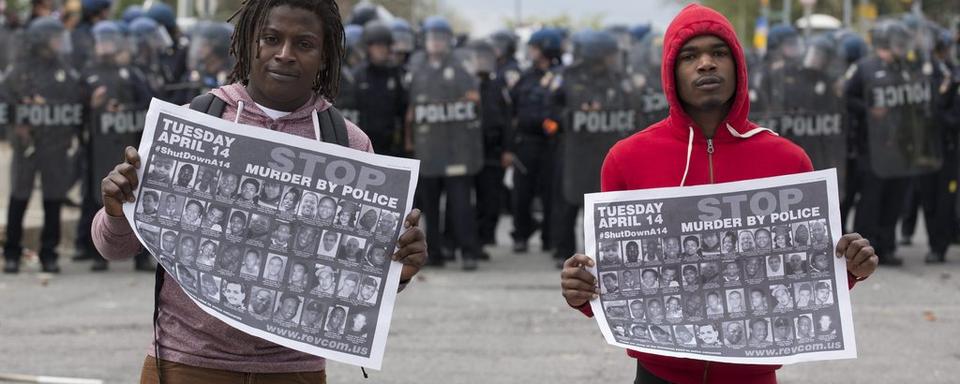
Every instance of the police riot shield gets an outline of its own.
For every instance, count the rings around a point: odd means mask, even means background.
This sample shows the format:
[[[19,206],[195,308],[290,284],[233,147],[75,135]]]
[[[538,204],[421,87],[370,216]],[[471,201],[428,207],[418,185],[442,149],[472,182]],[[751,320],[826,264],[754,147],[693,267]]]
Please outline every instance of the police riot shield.
[[[560,151],[562,167],[561,173],[563,196],[569,204],[579,205],[583,203],[583,194],[600,191],[600,172],[605,157],[612,146],[618,141],[643,128],[637,124],[637,102],[633,87],[629,79],[621,72],[607,72],[601,75],[595,74],[581,66],[574,66],[567,69],[562,76],[562,90],[566,103],[563,128],[560,141]]]
[[[799,62],[788,62],[784,66],[773,69],[763,80],[763,101],[757,103],[757,109],[752,114],[752,118],[761,126],[772,130],[803,148],[810,158],[816,170],[837,168],[840,191],[844,191],[847,168],[847,134],[845,106],[842,96],[844,61],[838,54],[836,42],[828,35],[814,37],[805,47],[805,53]]]
[[[627,56],[627,71],[640,101],[638,119],[639,128],[644,128],[667,117],[669,113],[669,105],[662,88],[661,73],[663,36],[655,33],[648,33],[644,38],[633,42],[632,47]]]
[[[99,180],[115,166],[118,158],[126,146],[135,146],[139,143],[147,107],[152,94],[146,78],[133,63],[134,40],[125,35],[112,21],[102,21],[93,28],[95,44],[95,65],[89,67],[82,73],[87,93],[83,98],[87,103],[87,115],[85,126],[87,161],[86,177],[83,181],[87,186],[85,191],[93,196],[99,202],[101,194]]]
[[[341,69],[340,87],[339,92],[335,101],[335,106],[345,119],[356,124],[359,122],[359,106],[357,98],[358,90],[358,84],[352,72],[345,67]]]
[[[880,177],[888,178],[914,176],[937,171],[942,163],[941,137],[940,128],[935,122],[932,107],[933,88],[930,76],[923,73],[922,68],[914,63],[905,63],[898,69],[890,70],[882,77],[875,73],[867,76],[865,80],[868,109],[866,117],[872,170]]]
[[[475,175],[483,167],[483,136],[481,121],[477,80],[465,69],[460,61],[452,53],[439,65],[433,65],[425,58],[411,61],[410,86],[411,104],[413,111],[412,139],[416,158],[421,159],[421,175],[430,177]]]
[[[79,74],[65,66],[48,66],[44,68],[22,62],[14,65],[5,82],[11,101],[16,104],[11,106],[11,139],[15,154],[12,168],[14,173],[12,190],[15,196],[29,196],[29,192],[33,187],[33,177],[37,171],[43,175],[43,191],[45,199],[56,199],[65,197],[67,190],[76,182],[79,169],[78,163],[68,155],[73,142],[84,122],[84,108],[80,91]]]
[[[130,68],[118,67],[100,69],[86,73],[87,88],[95,94],[102,94],[99,102],[89,107],[86,129],[89,144],[88,148],[89,180],[85,180],[90,187],[89,191],[99,200],[100,195],[98,178],[110,172],[116,164],[118,158],[126,146],[135,146],[139,143],[145,120],[148,95],[138,95],[137,88],[134,84],[134,75]]]
[[[224,22],[202,21],[195,26],[191,34],[189,50],[187,56],[188,77],[184,83],[179,86],[187,88],[191,98],[196,95],[202,94],[227,83],[228,76],[233,66],[233,59],[229,52],[230,48],[230,40],[233,30],[232,25]]]

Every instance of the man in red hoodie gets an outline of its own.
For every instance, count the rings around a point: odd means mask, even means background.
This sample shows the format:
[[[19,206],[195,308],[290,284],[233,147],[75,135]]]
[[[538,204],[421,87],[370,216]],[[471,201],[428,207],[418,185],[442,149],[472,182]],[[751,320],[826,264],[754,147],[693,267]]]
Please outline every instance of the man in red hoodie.
[[[747,120],[749,106],[747,69],[742,48],[730,22],[715,10],[690,4],[673,21],[665,34],[662,73],[663,88],[670,105],[669,117],[616,144],[606,156],[601,175],[603,192],[729,182],[813,171],[810,160],[800,147]],[[638,360],[637,383],[718,383],[763,384],[776,383],[776,365],[751,365],[718,363],[661,356],[629,350],[628,355]],[[584,268],[595,264],[586,255],[575,255],[566,260],[561,277],[563,294],[569,305],[589,316],[593,315],[589,302],[599,295],[595,277]],[[850,285],[867,277],[876,270],[878,259],[868,241],[857,234],[847,234],[838,241],[836,257],[845,257]]]

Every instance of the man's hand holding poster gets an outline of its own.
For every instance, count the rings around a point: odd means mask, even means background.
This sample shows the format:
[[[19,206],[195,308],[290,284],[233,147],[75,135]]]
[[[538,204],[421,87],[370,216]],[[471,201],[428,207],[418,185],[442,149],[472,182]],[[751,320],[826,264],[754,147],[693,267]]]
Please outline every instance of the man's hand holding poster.
[[[596,261],[590,270],[597,278],[601,294],[590,303],[607,342],[614,345],[660,355],[731,363],[778,364],[857,357],[845,260],[835,254],[841,230],[835,170],[826,171],[724,184],[592,194],[586,196],[584,223],[586,254]]]
[[[144,162],[137,173],[141,182],[135,192],[136,202],[124,204],[124,213],[141,242],[203,311],[242,331],[296,350],[339,361],[380,369],[402,265],[391,260],[407,213],[411,210],[419,166],[418,161],[376,155],[318,141],[314,142],[279,132],[237,124],[154,99],[148,113],[139,153]]]

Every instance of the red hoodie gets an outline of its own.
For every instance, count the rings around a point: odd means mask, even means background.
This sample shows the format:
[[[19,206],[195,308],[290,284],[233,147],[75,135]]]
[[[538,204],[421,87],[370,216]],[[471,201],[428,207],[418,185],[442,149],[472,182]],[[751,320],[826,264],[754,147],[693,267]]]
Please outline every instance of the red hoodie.
[[[670,107],[669,117],[618,143],[610,150],[603,165],[601,180],[603,192],[721,183],[807,172],[813,170],[810,159],[799,146],[747,120],[749,109],[747,68],[742,48],[731,24],[723,15],[709,8],[693,4],[683,9],[671,23],[664,37],[662,73],[663,88]],[[731,50],[736,62],[737,87],[729,114],[716,130],[714,137],[709,140],[683,109],[677,95],[674,69],[678,52],[687,41],[700,35],[714,35],[725,41]],[[661,356],[628,350],[628,355],[639,360],[648,371],[665,380],[679,384],[694,383],[775,384],[777,365],[747,365],[710,362]],[[578,308],[588,316],[593,315],[589,305]],[[855,279],[850,276],[851,288]]]

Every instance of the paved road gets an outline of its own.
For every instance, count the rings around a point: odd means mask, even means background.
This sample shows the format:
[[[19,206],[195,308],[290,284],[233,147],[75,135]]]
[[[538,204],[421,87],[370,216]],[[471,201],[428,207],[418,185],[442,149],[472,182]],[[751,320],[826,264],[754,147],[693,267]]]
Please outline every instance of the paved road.
[[[566,307],[558,291],[558,274],[545,254],[512,255],[506,246],[493,249],[494,261],[483,264],[479,273],[466,274],[454,268],[427,271],[399,297],[383,371],[370,373],[370,380],[363,380],[360,368],[334,363],[328,365],[331,383],[631,383],[635,363],[619,349],[605,344],[595,322]],[[112,383],[135,383],[151,336],[153,275],[133,273],[131,262],[113,263],[110,273],[93,275],[87,271],[87,264],[65,263],[64,274],[48,280],[33,271],[16,276],[0,276],[0,371],[96,378]],[[928,267],[922,263],[923,245],[904,249],[908,264],[899,270],[883,270],[853,290],[854,312],[860,357],[856,360],[803,364],[781,369],[782,383],[956,383],[960,374],[960,350],[955,342],[960,336],[960,251],[953,252],[946,266]],[[501,239],[506,239],[505,225],[501,227]]]

